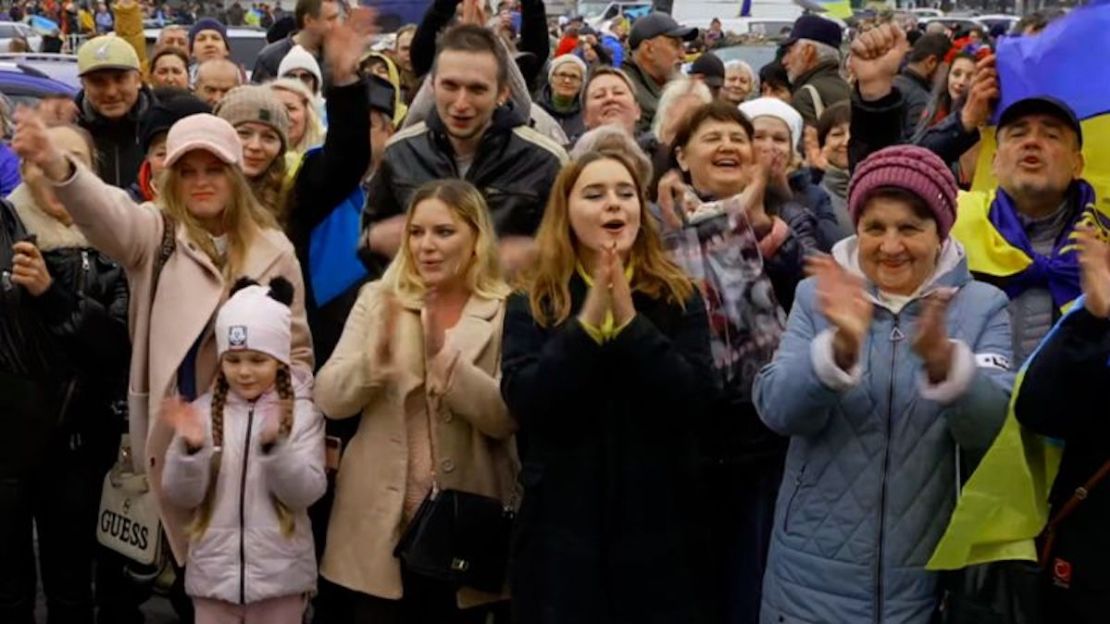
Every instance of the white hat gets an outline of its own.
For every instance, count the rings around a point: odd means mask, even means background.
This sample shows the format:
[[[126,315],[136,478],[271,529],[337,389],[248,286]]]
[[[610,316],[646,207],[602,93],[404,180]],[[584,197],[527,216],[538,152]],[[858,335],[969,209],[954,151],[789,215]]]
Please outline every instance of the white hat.
[[[322,73],[318,63],[312,55],[300,45],[295,45],[286,55],[279,65],[277,77],[285,77],[287,73],[297,69],[301,69],[310,72],[316,79],[316,84],[318,92],[322,87],[323,83]]]
[[[753,121],[759,117],[769,116],[784,121],[791,134],[791,144],[796,151],[801,140],[803,131],[803,120],[800,114],[793,107],[779,99],[771,97],[763,97],[744,102],[739,105],[739,109],[749,120]]]
[[[574,53],[567,53],[557,57],[551,61],[549,65],[548,80],[550,82],[554,73],[558,67],[569,62],[575,64],[582,71],[583,81],[588,73],[588,69],[586,63]]]
[[[279,277],[272,280],[269,287],[262,286],[245,279],[240,279],[233,289],[233,294],[222,307],[217,316],[215,331],[219,356],[229,351],[255,351],[264,353],[287,365],[291,364],[291,312],[289,304],[278,299],[292,300],[292,285],[285,279]]]

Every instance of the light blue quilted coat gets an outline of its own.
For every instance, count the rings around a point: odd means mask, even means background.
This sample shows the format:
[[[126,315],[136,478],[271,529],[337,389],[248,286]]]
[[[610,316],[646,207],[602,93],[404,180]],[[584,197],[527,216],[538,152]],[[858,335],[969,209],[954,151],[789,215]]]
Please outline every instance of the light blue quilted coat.
[[[960,245],[950,241],[924,294],[939,286],[959,288],[946,313],[949,338],[964,342],[977,359],[966,391],[947,406],[921,396],[922,362],[911,349],[922,301],[914,299],[896,314],[876,301],[870,333],[861,353],[862,378],[856,386],[837,392],[818,379],[811,352],[815,337],[830,326],[817,308],[814,279],[800,283],[786,333],[774,360],[761,371],[754,385],[755,403],[763,421],[775,431],[791,437],[782,486],[778,497],[769,560],[764,581],[761,620],[762,624],[929,623],[937,604],[936,575],[923,569],[949,520],[956,496],[956,444],[974,461],[987,449],[1005,417],[1013,375],[1004,369],[1012,351],[1006,295],[992,286],[972,280]],[[839,263],[858,273],[854,238],[841,242],[833,252]]]

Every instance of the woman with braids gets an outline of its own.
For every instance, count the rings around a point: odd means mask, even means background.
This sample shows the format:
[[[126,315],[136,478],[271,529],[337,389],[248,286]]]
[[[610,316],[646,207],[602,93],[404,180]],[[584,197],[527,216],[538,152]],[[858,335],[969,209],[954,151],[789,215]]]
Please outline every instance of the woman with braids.
[[[13,147],[26,163],[37,165],[44,173],[45,181],[90,244],[119,263],[126,272],[131,291],[129,315],[132,344],[128,396],[130,439],[136,472],[149,472],[151,489],[158,495],[164,527],[177,562],[184,562],[190,512],[160,498],[162,462],[174,430],[157,417],[164,398],[176,395],[189,402],[210,389],[218,373],[217,342],[213,329],[214,318],[236,277],[245,275],[263,281],[280,275],[295,285],[292,307],[292,367],[311,372],[314,359],[305,313],[301,271],[292,246],[267,211],[257,203],[240,168],[242,148],[235,130],[226,122],[210,114],[193,114],[175,123],[167,133],[165,165],[155,203],[135,204],[124,190],[106,185],[84,164],[66,155],[48,132],[37,112],[20,110]]]
[[[176,432],[167,452],[162,481],[165,497],[179,507],[192,510],[185,588],[194,601],[197,624],[235,621],[301,624],[308,593],[315,590],[316,566],[312,534],[306,510],[325,491],[323,418],[313,405],[308,376],[294,387],[291,366],[291,309],[294,288],[286,279],[274,278],[267,289],[246,278],[238,280],[230,300],[220,309],[215,325],[220,367],[213,390],[190,404],[168,398],[161,417]]]

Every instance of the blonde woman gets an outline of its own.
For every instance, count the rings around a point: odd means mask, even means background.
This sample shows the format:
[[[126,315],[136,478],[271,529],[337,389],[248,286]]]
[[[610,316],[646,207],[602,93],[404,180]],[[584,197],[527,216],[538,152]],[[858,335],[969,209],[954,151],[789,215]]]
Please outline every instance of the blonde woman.
[[[64,154],[35,112],[21,110],[12,146],[24,160],[42,169],[55,194],[92,246],[122,264],[131,287],[130,311],[132,344],[128,400],[130,436],[137,471],[150,470],[150,485],[160,497],[163,460],[174,430],[157,418],[164,398],[178,396],[190,402],[211,387],[219,369],[213,320],[235,277],[244,276],[266,281],[279,275],[293,283],[291,361],[295,373],[312,371],[313,355],[305,314],[301,273],[292,246],[267,212],[256,201],[240,168],[243,152],[233,127],[208,113],[192,115],[174,124],[167,136],[166,171],[161,175],[157,204],[135,204],[124,191],[103,183],[87,166]],[[185,562],[189,511],[162,501],[162,517],[177,562]]]
[[[502,402],[498,387],[502,322],[508,286],[501,280],[495,235],[484,200],[473,186],[457,179],[430,182],[417,190],[407,214],[403,246],[380,281],[364,286],[332,357],[318,374],[316,402],[330,419],[360,415],[361,422],[342,459],[320,574],[352,609],[329,620],[336,622],[390,621],[417,624],[483,621],[503,597],[413,574],[393,555],[397,542],[434,485],[513,502],[517,469],[512,436],[517,426]]]
[[[303,82],[292,78],[280,78],[267,84],[285,107],[289,120],[288,140],[289,144],[287,154],[295,154],[298,159],[311,148],[319,146],[323,141],[326,131],[314,105],[313,97]]]

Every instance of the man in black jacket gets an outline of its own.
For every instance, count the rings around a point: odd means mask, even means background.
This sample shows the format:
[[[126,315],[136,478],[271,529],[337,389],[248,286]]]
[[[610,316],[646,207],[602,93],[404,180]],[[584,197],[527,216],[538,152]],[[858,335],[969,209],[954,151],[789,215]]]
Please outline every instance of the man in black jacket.
[[[87,41],[78,51],[78,70],[83,89],[75,98],[79,113],[78,123],[93,136],[98,154],[98,174],[105,182],[125,189],[135,182],[140,167],[145,156],[138,141],[138,119],[154,102],[153,94],[142,84],[139,59],[131,45],[121,38],[110,36],[100,36]]]
[[[501,243],[502,260],[509,272],[531,259],[532,237],[539,225],[548,195],[560,168],[567,158],[562,148],[528,126],[525,118],[509,103],[508,58],[492,31],[474,24],[454,27],[443,35],[431,77],[436,109],[426,120],[397,134],[387,147],[379,169],[371,178],[363,223],[364,239],[375,272],[382,271],[401,245],[404,214],[415,190],[428,181],[446,178],[461,178],[475,185],[486,200]]]
[[[913,136],[932,97],[933,84],[936,73],[952,45],[950,40],[944,34],[927,34],[919,38],[913,45],[906,59],[906,65],[902,71],[894,80],[894,84],[902,94],[905,101],[905,110],[904,135],[907,139]]]
[[[295,45],[299,45],[315,57],[323,69],[323,40],[340,18],[340,4],[334,0],[298,0],[294,12],[297,30],[293,35],[268,45],[259,52],[251,76],[251,81],[256,84],[261,84],[277,77],[281,61]],[[330,81],[325,72],[325,83]]]
[[[1110,587],[1110,531],[1110,480],[1105,472],[1110,466],[1110,422],[1105,415],[1106,387],[1110,380],[1110,248],[1091,233],[1078,234],[1084,300],[1058,324],[1028,364],[1023,383],[1016,389],[1015,415],[1022,424],[1035,432],[1065,441],[1063,458],[1050,495],[1050,518],[1060,518],[1054,530],[1055,539],[1044,565],[1045,579],[1045,621],[1090,624],[1106,621],[1110,600],[1105,588]],[[1071,510],[1064,516],[1060,511],[1070,506]]]

